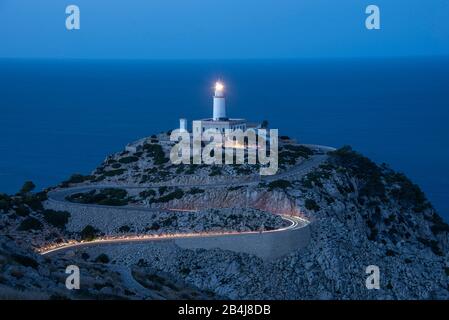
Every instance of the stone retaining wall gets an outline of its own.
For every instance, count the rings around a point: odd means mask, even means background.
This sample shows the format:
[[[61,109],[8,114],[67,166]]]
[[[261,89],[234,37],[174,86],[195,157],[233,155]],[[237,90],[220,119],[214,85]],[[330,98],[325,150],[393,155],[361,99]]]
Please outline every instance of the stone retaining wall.
[[[310,242],[310,226],[307,225],[299,229],[290,230],[278,232],[272,232],[256,234],[248,234],[221,236],[215,236],[196,238],[175,239],[174,241],[177,246],[187,249],[209,249],[218,248],[231,251],[252,254],[266,260],[270,260],[282,257],[292,251],[304,248]]]

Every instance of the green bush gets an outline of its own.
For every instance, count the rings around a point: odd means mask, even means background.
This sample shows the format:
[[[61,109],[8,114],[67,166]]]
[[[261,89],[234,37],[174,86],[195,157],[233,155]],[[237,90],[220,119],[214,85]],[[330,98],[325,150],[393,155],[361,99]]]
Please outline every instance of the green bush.
[[[68,222],[70,217],[71,216],[69,212],[65,211],[57,211],[49,209],[43,211],[44,220],[48,223],[56,227],[63,229]]]
[[[102,263],[106,264],[110,262],[110,261],[109,257],[106,254],[102,253],[104,254],[100,254],[95,260],[95,262],[100,263]]]
[[[43,226],[41,222],[37,219],[32,217],[29,217],[24,220],[21,223],[18,228],[18,230],[22,231],[37,230],[41,230]]]
[[[222,173],[222,169],[220,167],[216,166],[212,166],[211,171],[209,174],[209,176],[214,176],[221,175]]]
[[[119,162],[125,164],[134,163],[132,162],[136,162],[140,159],[138,157],[134,156],[129,156],[127,157],[126,157],[119,159]]]
[[[359,180],[360,184],[359,189],[359,198],[368,197],[377,197],[383,200],[386,200],[386,190],[382,180],[383,174],[382,169],[369,159],[356,152],[349,146],[345,146],[337,150],[329,153],[331,163],[346,169]]]
[[[11,204],[12,200],[7,194],[1,193],[0,194],[0,210],[7,211],[11,208]]]
[[[19,216],[23,216],[21,217],[28,216],[30,212],[30,211],[27,207],[23,205],[19,205],[16,209],[15,207],[15,213]]]
[[[22,187],[20,191],[20,193],[28,193],[34,190],[35,188],[35,184],[31,181],[26,181]]]
[[[121,175],[127,170],[123,169],[114,169],[116,170],[105,171],[103,174],[104,176],[109,177],[120,175]]]
[[[147,231],[156,231],[160,229],[160,225],[156,222],[153,222],[151,226],[146,228]]]
[[[65,198],[71,202],[87,204],[93,204],[115,206],[123,206],[128,204],[129,200],[127,191],[123,189],[117,188],[107,188],[103,189],[97,190],[92,190],[88,192],[82,193],[75,193]]]
[[[36,195],[30,194],[28,194],[22,198],[22,203],[27,205],[34,211],[39,211],[43,210],[42,199],[44,199]]]
[[[144,150],[147,151],[148,155],[153,158],[154,164],[157,165],[161,165],[166,163],[170,160],[169,159],[165,157],[165,153],[164,153],[161,145],[157,144],[145,144],[143,147]]]
[[[415,212],[421,212],[426,209],[431,208],[431,206],[422,190],[419,187],[419,186],[411,182],[404,174],[398,173],[390,173],[386,178],[388,182],[399,187],[393,189],[390,193],[391,196],[403,206],[411,206]]]
[[[312,154],[313,156],[313,152],[311,149],[304,146],[296,145],[286,145],[282,148],[286,150],[281,150],[279,153],[279,164],[282,165],[288,164],[289,165],[295,165],[298,160],[298,159],[303,158],[308,159]]]
[[[152,189],[148,189],[148,190],[143,191],[139,193],[139,195],[140,197],[145,199],[146,198],[152,197],[156,196],[156,191]]]
[[[312,188],[315,186],[322,188],[323,186],[323,182],[322,184],[321,179],[325,179],[325,180],[330,178],[330,173],[323,171],[319,170],[321,171],[314,171],[309,173],[305,176],[302,179],[302,183],[304,187],[308,188]]]
[[[201,166],[196,164],[195,164],[191,164],[187,166],[187,170],[185,172],[186,175],[190,175],[195,174],[196,170]]]
[[[131,228],[127,225],[124,225],[122,226],[117,230],[122,233],[126,233],[130,232]]]
[[[432,233],[436,236],[441,233],[448,232],[449,232],[449,225],[446,223],[444,221],[438,214],[434,212],[430,217],[428,216],[424,216],[424,218],[432,223],[431,229]]]
[[[306,199],[305,202],[305,208],[308,210],[315,211],[319,211],[320,209],[320,208],[316,202],[312,199]]]
[[[194,187],[190,189],[188,193],[193,195],[198,194],[204,193],[205,191],[205,190],[195,187]]]
[[[292,186],[291,182],[287,180],[280,179],[270,182],[268,185],[268,187],[270,191],[276,189],[280,189],[284,190],[291,187]]]
[[[163,196],[157,199],[153,199],[152,202],[159,203],[163,203],[168,202],[175,199],[179,199],[183,197],[184,196],[184,192],[180,189],[179,188],[174,191]]]
[[[86,241],[90,241],[94,240],[97,235],[99,234],[99,230],[90,225],[87,225],[80,233],[81,239]]]
[[[166,186],[161,186],[162,187],[159,187],[158,191],[160,196],[161,195],[162,195],[168,191],[168,187]]]
[[[82,183],[86,181],[92,180],[94,178],[90,175],[86,176],[79,174],[74,174],[66,181],[64,182],[69,184],[72,183]]]
[[[443,256],[443,253],[440,248],[437,241],[435,240],[431,240],[423,238],[418,238],[418,242],[419,241],[423,244],[431,249],[434,254],[439,256]]]
[[[11,256],[14,260],[17,263],[26,267],[30,267],[34,269],[37,269],[39,264],[38,263],[36,260],[30,257],[19,254],[12,254],[12,256]]]

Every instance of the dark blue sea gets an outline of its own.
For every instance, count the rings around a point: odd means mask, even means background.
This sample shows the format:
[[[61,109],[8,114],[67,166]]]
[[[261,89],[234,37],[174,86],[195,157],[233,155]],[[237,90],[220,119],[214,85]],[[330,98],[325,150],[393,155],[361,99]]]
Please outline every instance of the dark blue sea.
[[[211,116],[212,85],[218,78],[226,83],[228,115],[256,121],[268,120],[271,128],[279,128],[281,134],[296,137],[300,142],[323,144],[337,147],[347,144],[378,162],[385,162],[395,169],[406,174],[421,186],[440,213],[449,221],[449,59],[435,59],[351,60],[251,61],[146,62],[142,61],[63,61],[0,60],[0,192],[15,193],[25,180],[33,180],[39,188],[54,185],[74,173],[87,174],[109,154],[122,149],[127,142],[178,126],[178,119],[183,116],[190,120]]]

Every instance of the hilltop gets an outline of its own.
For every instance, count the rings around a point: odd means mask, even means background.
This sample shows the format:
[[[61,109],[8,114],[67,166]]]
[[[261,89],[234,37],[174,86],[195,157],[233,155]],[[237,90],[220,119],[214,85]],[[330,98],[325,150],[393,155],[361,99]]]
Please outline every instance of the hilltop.
[[[168,161],[167,132],[140,141],[142,149],[133,151],[125,150],[109,156],[88,176],[74,175],[59,186],[38,194],[30,193],[13,196],[1,195],[1,229],[10,236],[6,242],[17,242],[31,256],[31,248],[72,239],[94,239],[105,235],[158,234],[181,232],[206,232],[220,230],[241,231],[262,231],[284,227],[284,223],[278,214],[298,214],[310,221],[310,240],[307,246],[278,259],[266,261],[253,255],[218,249],[183,249],[170,242],[89,247],[48,257],[48,262],[62,266],[64,261],[84,262],[91,267],[102,254],[109,258],[101,266],[112,271],[117,265],[131,270],[133,278],[146,288],[145,279],[156,279],[160,284],[149,286],[158,293],[167,291],[167,281],[203,297],[219,297],[242,299],[449,299],[448,237],[449,227],[438,214],[417,185],[385,165],[378,165],[348,147],[329,152],[298,144],[287,138],[280,146],[280,170],[277,176],[261,179],[254,165],[175,166]],[[376,264],[381,270],[381,290],[367,290],[365,286],[365,267]],[[123,287],[130,292],[140,291],[125,281]],[[57,191],[62,199],[47,199],[52,191]],[[14,285],[14,276],[7,276],[6,285]],[[162,296],[148,293],[147,298],[157,298]],[[144,211],[130,214],[130,208]],[[119,272],[116,282],[124,281]]]

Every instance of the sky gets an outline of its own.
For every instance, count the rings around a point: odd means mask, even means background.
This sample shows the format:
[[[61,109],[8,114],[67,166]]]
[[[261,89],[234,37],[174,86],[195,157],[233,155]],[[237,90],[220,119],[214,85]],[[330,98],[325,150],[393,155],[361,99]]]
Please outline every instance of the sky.
[[[0,0],[0,58],[69,58],[92,59],[267,59],[385,57],[449,55],[449,0],[214,0],[10,0]],[[65,28],[66,6],[76,4],[81,10],[81,29],[69,31]],[[380,8],[381,30],[369,30],[365,29],[366,7],[373,3]]]

